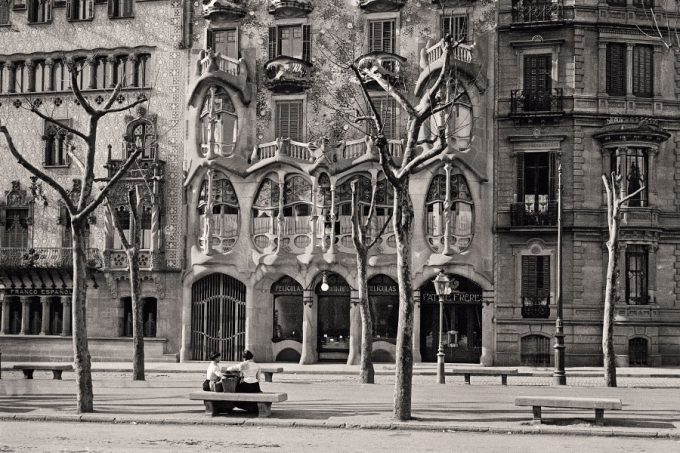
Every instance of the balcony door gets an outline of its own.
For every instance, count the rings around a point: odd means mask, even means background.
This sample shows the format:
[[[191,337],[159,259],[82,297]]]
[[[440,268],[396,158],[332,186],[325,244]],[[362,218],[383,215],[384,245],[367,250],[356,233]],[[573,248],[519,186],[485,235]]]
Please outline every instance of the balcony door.
[[[552,78],[551,76],[552,54],[540,54],[538,55],[528,55],[524,56],[524,75],[523,79],[524,99],[524,111],[550,111],[550,96],[552,88]]]
[[[518,202],[524,202],[524,213],[525,221],[537,225],[550,225],[552,213],[550,208],[555,199],[555,183],[556,153],[539,152],[537,153],[526,153],[518,155],[519,166],[518,183]]]
[[[208,30],[208,47],[213,49],[215,53],[219,53],[224,56],[234,59],[238,59],[238,54],[237,29],[225,29],[223,30]]]

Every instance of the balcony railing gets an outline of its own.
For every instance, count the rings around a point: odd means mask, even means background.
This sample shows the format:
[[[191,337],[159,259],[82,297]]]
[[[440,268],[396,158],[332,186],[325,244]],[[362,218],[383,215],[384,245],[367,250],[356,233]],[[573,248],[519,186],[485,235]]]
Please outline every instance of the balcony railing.
[[[444,53],[444,40],[442,39],[435,44],[422,50],[424,54],[421,54],[421,69],[426,69],[426,68],[436,64],[442,57]],[[472,63],[472,46],[461,43],[453,51],[453,60],[464,63]]]
[[[511,206],[511,226],[553,226],[557,225],[557,212],[558,206],[556,201],[547,201],[549,202],[536,204],[531,202],[525,202],[513,203]]]
[[[269,61],[264,65],[265,75],[265,85],[271,90],[277,92],[289,93],[302,91],[309,87],[311,83],[311,73],[312,66],[309,62],[296,58],[285,56],[279,56]]]
[[[342,153],[342,158],[348,160],[354,160],[366,155],[372,155],[377,158],[379,154],[378,149],[374,146],[373,142],[369,136],[365,136],[359,139],[345,141]],[[388,139],[388,146],[389,154],[394,158],[402,158],[403,144],[402,140],[396,139]]]
[[[284,156],[301,161],[313,162],[318,154],[320,149],[314,142],[305,143],[295,141],[288,138],[280,138],[275,141],[256,145],[250,159],[251,163],[255,163],[266,159]]]
[[[46,247],[27,248],[21,247],[2,247],[0,250],[0,268],[7,269],[61,269],[73,267],[72,248]],[[86,253],[87,266],[94,268],[100,268],[102,264],[101,257],[97,248],[87,248]]]
[[[298,17],[303,17],[308,14],[313,10],[313,3],[309,0],[270,0],[270,4],[268,8],[269,13],[281,18]]]
[[[550,90],[512,90],[511,95],[511,114],[542,113],[559,113],[563,112],[563,91],[560,87]]]
[[[549,22],[561,21],[564,17],[562,3],[561,1],[528,1],[526,2],[521,0],[514,3],[512,9],[512,22],[515,24],[539,24]]]
[[[403,7],[406,3],[406,0],[359,0],[359,7],[369,12],[375,12],[396,11]]]
[[[234,76],[238,76],[240,72],[240,65],[239,60],[223,55],[219,53],[215,54],[210,49],[200,61],[201,71],[201,75],[211,72],[222,71]]]
[[[247,10],[242,0],[212,0],[207,2],[203,2],[202,8],[203,10],[203,17],[212,20],[239,20],[247,15]]]
[[[523,305],[522,308],[522,318],[544,319],[548,319],[550,314],[550,307],[547,305]]]
[[[128,263],[127,256],[124,250],[106,250],[103,252],[104,258],[104,268],[110,270],[124,270],[128,268]],[[161,268],[161,255],[158,251],[144,250],[139,250],[139,268],[145,270]]]

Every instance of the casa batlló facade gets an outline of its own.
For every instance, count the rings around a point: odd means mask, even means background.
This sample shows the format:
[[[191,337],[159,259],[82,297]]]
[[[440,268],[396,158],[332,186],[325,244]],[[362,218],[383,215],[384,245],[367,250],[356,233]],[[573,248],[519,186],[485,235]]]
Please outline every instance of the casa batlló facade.
[[[568,365],[599,365],[604,282],[606,214],[599,175],[618,158],[629,171],[645,162],[644,177],[656,181],[631,213],[653,223],[623,225],[632,245],[625,253],[648,251],[646,258],[625,258],[637,276],[646,262],[645,289],[622,289],[617,321],[617,355],[629,364],[629,349],[646,347],[646,365],[675,364],[680,358],[678,312],[675,308],[675,247],[673,243],[676,83],[657,76],[652,97],[633,95],[648,88],[631,74],[630,93],[605,96],[601,74],[587,73],[585,66],[607,71],[614,63],[579,62],[577,49],[604,38],[582,34],[604,26],[592,6],[543,5],[551,13],[536,17],[537,9],[509,3],[370,0],[328,2],[267,0],[186,2],[109,0],[88,2],[0,6],[3,66],[0,99],[4,122],[30,158],[67,185],[78,171],[70,156],[79,154],[77,143],[21,107],[24,102],[49,102],[58,118],[83,127],[60,65],[66,57],[82,61],[82,86],[89,99],[104,97],[114,81],[127,80],[121,95],[133,99],[143,93],[152,100],[141,109],[108,118],[101,131],[98,175],[106,179],[121,165],[129,150],[128,140],[145,146],[144,155],[111,197],[116,217],[126,222],[126,190],[141,185],[144,196],[142,268],[147,360],[206,360],[209,352],[220,351],[225,360],[236,360],[245,346],[261,361],[358,363],[361,325],[356,287],[356,260],[351,235],[351,181],[357,181],[360,211],[365,214],[374,196],[377,210],[369,234],[376,235],[393,210],[393,197],[369,135],[353,121],[366,106],[349,66],[376,67],[411,100],[415,100],[442,70],[442,37],[449,33],[462,42],[453,56],[458,78],[445,94],[459,99],[449,120],[449,146],[456,158],[435,161],[411,178],[410,188],[415,212],[412,263],[416,303],[413,350],[416,361],[436,360],[440,306],[431,281],[441,268],[451,277],[454,293],[444,304],[445,361],[502,365],[549,365],[555,310],[555,155],[562,161],[564,220],[563,275]],[[7,359],[66,359],[70,357],[68,229],[56,195],[34,182],[1,145],[0,161],[6,172],[1,224],[2,346]],[[100,208],[90,222],[91,282],[88,292],[88,328],[94,360],[127,360],[131,357],[129,288],[126,259],[107,212]],[[374,360],[394,362],[398,298],[394,233],[390,224],[369,255],[369,292],[374,320]],[[383,116],[391,155],[400,161],[407,117],[381,87],[368,84],[369,95]],[[653,52],[656,75],[675,70],[672,54]],[[646,157],[616,157],[622,141],[632,141]],[[614,42],[629,42],[630,28],[618,23]],[[635,12],[632,6],[600,6],[598,11]],[[435,115],[422,138],[442,125],[443,115]],[[588,11],[589,26],[576,26],[579,10]]]

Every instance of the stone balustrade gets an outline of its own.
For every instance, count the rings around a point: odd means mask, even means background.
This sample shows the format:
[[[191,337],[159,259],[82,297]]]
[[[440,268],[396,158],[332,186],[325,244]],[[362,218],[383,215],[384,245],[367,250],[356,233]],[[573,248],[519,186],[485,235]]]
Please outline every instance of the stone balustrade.
[[[378,150],[374,147],[372,139],[368,136],[363,137],[358,139],[345,141],[342,151],[342,158],[348,160],[354,160],[366,155],[378,157]],[[403,141],[398,139],[388,139],[388,151],[391,156],[396,159],[401,158],[403,151]]]
[[[252,164],[266,159],[275,158],[286,157],[301,161],[312,162],[316,159],[317,151],[321,149],[315,143],[309,142],[307,143],[299,142],[286,138],[278,138],[276,141],[255,145],[250,160]]]
[[[428,46],[422,50],[421,60],[420,64],[422,69],[426,69],[432,66],[442,63],[440,60],[444,53],[445,43],[443,39],[431,46]],[[453,54],[452,56],[454,60],[463,63],[472,63],[472,46],[467,44],[459,43],[453,50]]]

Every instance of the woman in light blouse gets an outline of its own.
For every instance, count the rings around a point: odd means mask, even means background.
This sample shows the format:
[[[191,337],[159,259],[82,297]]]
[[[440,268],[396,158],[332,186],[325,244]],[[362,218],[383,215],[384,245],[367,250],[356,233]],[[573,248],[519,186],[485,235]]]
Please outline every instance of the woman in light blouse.
[[[243,351],[243,361],[237,365],[227,368],[227,372],[238,371],[241,377],[237,386],[236,392],[243,393],[260,393],[261,391],[259,383],[261,377],[260,366],[254,362],[254,355],[247,349]]]

